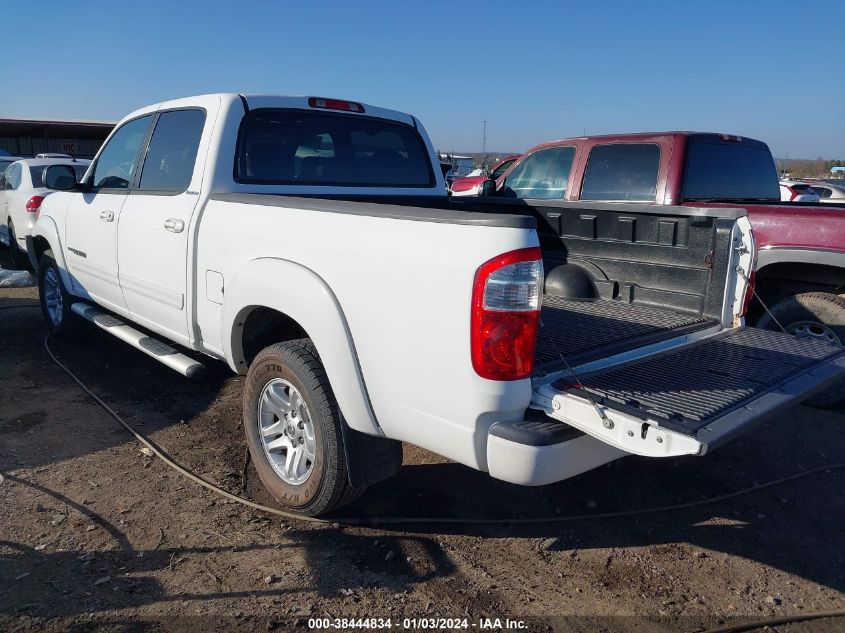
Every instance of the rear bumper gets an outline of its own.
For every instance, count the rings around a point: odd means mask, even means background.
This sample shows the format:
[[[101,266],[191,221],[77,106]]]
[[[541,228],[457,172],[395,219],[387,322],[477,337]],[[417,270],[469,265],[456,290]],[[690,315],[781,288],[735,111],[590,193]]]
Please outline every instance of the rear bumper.
[[[480,195],[480,186],[475,186],[467,190],[456,191],[452,190],[450,194],[454,197],[461,197],[476,196],[476,197]]]
[[[521,485],[532,486],[545,485],[573,477],[625,456],[625,452],[559,422],[547,421],[498,422],[490,428],[487,445],[487,461],[489,474],[494,478]]]

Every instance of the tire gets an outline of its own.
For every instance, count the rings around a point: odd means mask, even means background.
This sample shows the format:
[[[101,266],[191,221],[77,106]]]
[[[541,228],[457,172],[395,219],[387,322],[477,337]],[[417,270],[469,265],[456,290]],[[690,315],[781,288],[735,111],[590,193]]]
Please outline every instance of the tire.
[[[836,295],[820,292],[807,292],[788,297],[775,304],[771,309],[772,316],[765,312],[756,325],[764,329],[780,331],[779,323],[786,331],[802,338],[809,338],[841,345],[845,345],[845,298]],[[831,406],[845,401],[845,381],[839,381],[825,391],[809,399],[808,403],[814,406],[823,407]]]
[[[75,299],[65,288],[58,265],[55,260],[52,250],[46,250],[39,261],[38,276],[39,299],[43,316],[50,334],[69,340],[78,337],[82,323],[80,318],[71,311],[71,306]]]
[[[246,438],[251,457],[262,483],[280,504],[306,516],[318,516],[350,503],[362,493],[364,489],[354,489],[349,482],[343,440],[341,415],[324,369],[309,338],[270,345],[260,352],[250,366],[244,386],[243,415]],[[304,407],[296,405],[298,395]],[[284,406],[286,398],[290,406]]]
[[[29,268],[29,263],[27,255],[20,248],[18,244],[12,221],[8,219],[8,231],[10,256],[12,268],[16,270],[24,270]]]

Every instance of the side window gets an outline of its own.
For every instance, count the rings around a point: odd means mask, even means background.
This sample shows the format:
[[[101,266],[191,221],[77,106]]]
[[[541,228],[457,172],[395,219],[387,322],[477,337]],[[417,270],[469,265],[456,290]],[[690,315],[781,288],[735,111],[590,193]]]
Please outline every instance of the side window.
[[[583,181],[581,195],[582,200],[632,201],[655,202],[660,154],[659,146],[652,144],[630,144],[626,143],[595,146],[590,153]]]
[[[203,110],[189,109],[161,113],[156,124],[143,165],[139,189],[150,191],[183,192],[188,188],[193,174],[198,148],[206,117]]]
[[[503,190],[506,197],[544,199],[564,199],[575,152],[575,147],[557,147],[537,151],[524,159],[517,165],[506,179]]]
[[[21,166],[17,164],[12,164],[5,173],[7,183],[6,188],[10,190],[15,190],[21,185]]]
[[[137,158],[153,115],[147,115],[128,122],[115,132],[108,142],[99,156],[94,170],[92,183],[95,187],[111,189],[127,189],[134,180]]]

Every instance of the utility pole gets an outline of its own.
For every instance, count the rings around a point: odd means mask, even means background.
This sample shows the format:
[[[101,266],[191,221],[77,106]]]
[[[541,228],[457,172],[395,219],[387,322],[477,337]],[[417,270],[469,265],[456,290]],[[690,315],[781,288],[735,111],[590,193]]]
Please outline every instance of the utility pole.
[[[486,120],[484,120],[483,123],[483,131],[482,150],[482,154],[486,154]]]

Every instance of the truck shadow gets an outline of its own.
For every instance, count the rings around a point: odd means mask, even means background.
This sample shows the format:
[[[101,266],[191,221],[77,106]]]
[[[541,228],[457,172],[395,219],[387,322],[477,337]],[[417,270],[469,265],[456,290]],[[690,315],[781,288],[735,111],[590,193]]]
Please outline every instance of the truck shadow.
[[[606,548],[681,545],[680,554],[694,564],[701,558],[725,554],[738,556],[794,574],[840,591],[845,590],[845,543],[841,538],[841,526],[845,518],[845,500],[841,494],[844,469],[826,471],[722,502],[646,515],[591,520],[588,515],[615,512],[632,512],[711,498],[829,464],[845,463],[845,433],[841,414],[801,407],[760,426],[758,430],[707,456],[667,459],[629,457],[567,481],[538,488],[527,488],[493,480],[486,475],[456,464],[407,464],[399,476],[375,487],[346,513],[379,517],[449,517],[467,520],[456,524],[415,522],[382,525],[393,533],[476,535],[481,537],[542,539],[539,548],[544,555]],[[564,518],[571,515],[583,515],[578,520],[528,524],[508,523],[508,519]],[[474,525],[474,519],[494,521]]]
[[[107,416],[50,359],[43,346],[47,332],[39,307],[26,307],[38,303],[37,292],[32,292],[33,298],[0,296],[0,337],[0,359],[10,375],[0,382],[0,471],[22,467],[37,468],[125,443],[131,437],[116,424],[106,422]],[[50,337],[50,347],[61,361],[66,364],[93,390],[115,404],[118,412],[145,433],[151,433],[176,425],[187,425],[203,412],[211,419],[235,409],[231,402],[220,402],[226,383],[238,381],[224,364],[208,362],[208,376],[202,381],[191,380],[167,369],[154,360],[84,323],[79,340],[67,341]],[[103,414],[104,422],[78,423]],[[70,429],[74,432],[57,433],[54,429]],[[211,411],[216,401],[219,411]]]

